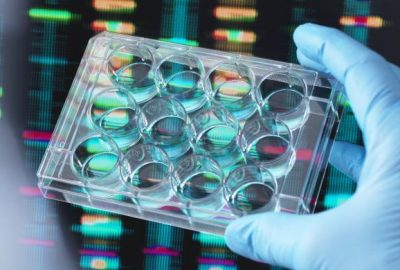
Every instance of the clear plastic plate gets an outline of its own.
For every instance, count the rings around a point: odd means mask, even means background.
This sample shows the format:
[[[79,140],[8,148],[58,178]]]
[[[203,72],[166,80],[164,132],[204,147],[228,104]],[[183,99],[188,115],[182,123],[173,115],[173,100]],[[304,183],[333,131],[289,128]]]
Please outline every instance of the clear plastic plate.
[[[297,65],[253,57],[104,32],[90,40],[38,172],[39,186],[45,198],[55,199],[194,230],[222,234],[229,222],[244,215],[269,211],[280,211],[302,214],[313,212],[326,168],[332,140],[335,136],[341,113],[341,85],[331,77]]]

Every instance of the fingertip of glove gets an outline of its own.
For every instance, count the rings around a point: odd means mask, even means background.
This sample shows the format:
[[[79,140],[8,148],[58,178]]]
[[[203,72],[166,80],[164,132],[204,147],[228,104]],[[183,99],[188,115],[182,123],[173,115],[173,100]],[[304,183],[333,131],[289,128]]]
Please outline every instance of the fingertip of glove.
[[[224,235],[227,246],[233,251],[239,253],[243,254],[243,246],[246,245],[246,239],[245,241],[246,235],[245,237],[246,233],[247,232],[243,231],[247,226],[245,220],[239,220],[241,219],[231,222],[227,227]]]
[[[236,224],[234,220],[233,222],[230,223],[226,229],[224,235],[225,240],[229,248],[233,247],[235,242],[237,241],[237,237],[236,237],[239,233],[238,234],[238,229]]]
[[[308,23],[310,22],[302,24],[298,26],[297,26],[293,34],[295,40],[297,38],[305,33],[311,29],[316,28],[314,27],[319,27],[319,25],[312,23]]]

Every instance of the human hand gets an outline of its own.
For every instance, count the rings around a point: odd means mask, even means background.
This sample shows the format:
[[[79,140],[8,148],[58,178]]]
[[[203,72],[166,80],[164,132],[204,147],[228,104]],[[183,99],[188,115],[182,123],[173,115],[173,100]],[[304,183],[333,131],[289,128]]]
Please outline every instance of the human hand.
[[[225,235],[227,244],[233,251],[255,260],[296,269],[398,269],[400,262],[400,69],[393,65],[377,54],[338,30],[312,24],[305,24],[298,27],[294,34],[294,40],[298,48],[297,55],[301,64],[330,73],[344,84],[349,99],[357,121],[363,133],[365,148],[345,143],[336,143],[331,156],[331,163],[354,178],[357,183],[357,190],[350,199],[338,207],[318,214],[301,216],[283,213],[267,213],[250,215],[236,220],[229,225]]]

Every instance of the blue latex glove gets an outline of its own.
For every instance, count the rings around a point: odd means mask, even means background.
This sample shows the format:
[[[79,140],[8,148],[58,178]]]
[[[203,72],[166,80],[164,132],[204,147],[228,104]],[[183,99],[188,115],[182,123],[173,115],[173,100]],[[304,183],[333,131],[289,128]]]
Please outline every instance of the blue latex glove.
[[[301,216],[281,213],[269,213],[246,216],[234,222],[228,227],[225,235],[227,244],[233,251],[255,260],[297,269],[400,269],[400,73],[399,69],[374,52],[337,30],[312,24],[305,24],[297,28],[294,34],[294,40],[298,48],[298,59],[303,64],[330,73],[345,85],[346,91],[356,118],[364,137],[365,151],[360,147],[344,143],[336,143],[330,161],[343,171],[356,178],[358,183],[356,192],[350,199],[338,207],[318,214]]]

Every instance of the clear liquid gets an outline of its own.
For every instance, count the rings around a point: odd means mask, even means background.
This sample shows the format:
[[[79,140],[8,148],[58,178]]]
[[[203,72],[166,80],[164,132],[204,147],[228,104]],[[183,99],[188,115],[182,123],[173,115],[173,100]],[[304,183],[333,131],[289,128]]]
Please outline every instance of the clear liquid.
[[[118,161],[118,156],[113,153],[100,153],[93,155],[89,156],[86,161],[82,164],[78,163],[75,163],[75,167],[80,171],[83,177],[92,178],[100,178],[106,176],[110,174],[114,171]]]
[[[153,187],[159,185],[163,182],[168,181],[169,169],[167,165],[160,163],[149,163],[140,167],[131,174],[126,177],[125,181],[131,185],[137,188],[141,189],[145,189]]]
[[[216,90],[214,94],[214,100],[219,103],[232,113],[233,116],[239,120],[243,120],[248,118],[254,113],[256,109],[256,105],[251,96],[252,87],[250,83],[244,80],[234,80],[232,81],[228,81],[220,85]]]
[[[197,142],[197,146],[206,151],[212,154],[221,154],[228,153],[237,147],[236,141],[237,131],[233,128],[225,126],[216,126],[209,129],[203,133]]]
[[[270,136],[261,137],[251,145],[247,152],[247,156],[252,159],[256,160],[256,159],[262,162],[267,162],[275,160],[279,158],[285,154],[288,150],[289,146],[289,142],[285,139],[283,137],[270,135]]]
[[[137,131],[136,116],[136,111],[132,109],[128,108],[118,108],[111,110],[107,111],[99,120],[99,125],[102,129],[108,133],[116,132],[121,133],[130,133],[130,131],[135,130]]]
[[[308,116],[308,99],[305,97],[306,87],[300,79],[295,77],[289,77],[289,82],[283,82],[266,79],[261,83],[260,89],[263,101],[262,102],[262,111],[278,115],[281,120],[292,130],[300,128],[304,123]],[[282,76],[287,77],[287,75],[280,75]]]
[[[289,143],[285,138],[277,136],[267,136],[261,138],[251,145],[249,150],[246,155],[248,159],[252,159],[256,163],[263,167],[267,168],[275,178],[279,178],[284,176],[290,171],[293,166],[295,159],[295,154],[292,148]]]
[[[140,195],[139,197],[132,197],[132,201],[136,204],[142,207],[149,208],[159,208],[163,207],[172,195],[171,189],[169,183],[169,168],[166,164],[155,162],[145,164],[139,167],[129,175],[124,177],[125,182],[136,190]]]
[[[266,99],[266,101],[264,107],[265,110],[277,113],[286,113],[291,111],[295,109],[299,106],[303,99],[303,95],[300,93],[296,91],[289,89],[281,89],[276,91],[275,91],[269,95]]]
[[[133,96],[137,103],[141,103],[145,102],[149,100],[157,94],[157,89],[155,83],[154,76],[151,70],[151,65],[142,61],[141,63],[135,63],[124,66],[119,69],[112,75],[112,79],[118,84],[129,91]]]
[[[91,117],[95,125],[103,132],[110,136],[117,141],[124,143],[117,145],[122,148],[126,148],[136,143],[140,138],[140,136],[136,121],[137,117],[136,105],[126,92],[115,89],[111,89],[113,90],[101,92],[94,100],[91,109]]]
[[[190,146],[187,131],[186,125],[185,121],[178,117],[173,117],[170,116],[163,118],[153,124],[150,128],[145,131],[147,137],[150,142],[155,144],[161,147],[167,154],[171,159],[176,159],[183,155],[189,150]]]
[[[249,183],[244,185],[234,192],[228,198],[229,205],[236,211],[243,213],[247,213],[261,208],[266,206],[271,200],[275,191],[269,186],[265,184],[261,183]]]
[[[153,124],[153,126],[148,130],[148,134],[151,139],[156,142],[160,145],[166,145],[177,144],[181,143],[187,139],[185,124],[186,126],[185,121],[177,117],[173,117],[169,116],[162,119]]]
[[[72,158],[72,165],[77,173],[82,177],[90,179],[99,178],[103,178],[109,175],[116,170],[118,163],[119,158],[118,153],[112,150],[118,150],[112,148],[108,141],[101,137],[91,137],[80,144],[74,151]]]
[[[218,175],[208,172],[201,172],[190,176],[179,185],[178,184],[177,193],[188,199],[201,199],[206,197],[212,194],[217,190],[218,190],[221,185],[222,179]]]
[[[200,108],[205,104],[206,100],[205,93],[200,84],[201,77],[199,73],[192,71],[183,71],[173,75],[168,79],[165,87],[163,90],[166,94],[171,95],[180,102],[188,113],[190,113]]]

